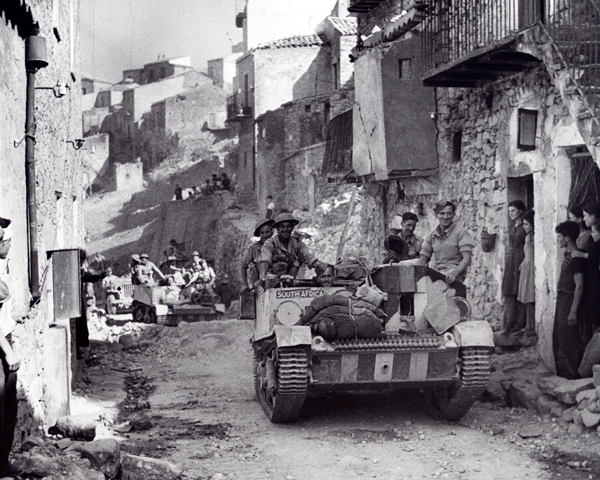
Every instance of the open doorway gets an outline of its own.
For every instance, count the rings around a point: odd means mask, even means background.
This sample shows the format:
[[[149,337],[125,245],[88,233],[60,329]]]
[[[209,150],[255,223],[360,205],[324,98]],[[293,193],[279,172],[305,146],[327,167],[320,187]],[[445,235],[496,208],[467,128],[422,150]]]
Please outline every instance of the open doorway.
[[[534,206],[533,189],[533,176],[529,174],[518,177],[511,177],[507,179],[507,229],[508,237],[502,283],[502,292],[505,302],[505,311],[502,334],[510,338],[514,335],[520,335],[535,336],[535,315],[534,306],[529,293],[522,301],[521,266],[526,260],[531,267],[528,277],[527,287],[532,290],[534,272],[532,242],[532,237],[527,236],[532,230],[526,230],[525,219],[526,212]],[[525,258],[526,250],[526,238],[529,238],[527,259]],[[533,219],[529,218],[527,225],[533,225]]]
[[[508,194],[507,202],[509,203],[514,200],[521,200],[526,205],[527,209],[534,209],[533,177],[532,173],[519,177],[509,177],[507,180],[507,196]]]

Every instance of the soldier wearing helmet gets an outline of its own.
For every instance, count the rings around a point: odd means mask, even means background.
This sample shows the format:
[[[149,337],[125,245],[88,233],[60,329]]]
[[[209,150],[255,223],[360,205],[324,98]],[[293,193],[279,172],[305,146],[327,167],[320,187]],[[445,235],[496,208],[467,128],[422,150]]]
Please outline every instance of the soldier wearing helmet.
[[[150,261],[148,254],[144,253],[139,256],[141,263],[137,265],[136,270],[136,274],[138,281],[143,285],[155,286],[154,274],[155,272],[165,281],[165,276],[154,263]]]
[[[300,222],[289,213],[281,213],[276,217],[273,227],[277,229],[277,234],[266,240],[261,250],[261,256],[259,268],[259,282],[263,281],[268,273],[272,273],[280,277],[286,275],[295,278],[299,270],[301,265],[305,264],[310,268],[320,267],[324,269],[328,266],[323,262],[319,261],[316,256],[310,253],[307,246],[303,242],[292,235],[294,227]]]
[[[252,243],[247,249],[241,264],[241,278],[244,291],[252,288],[259,278],[259,266],[262,252],[262,248],[265,242],[272,236],[273,230],[272,226],[275,220],[270,219],[261,219],[257,221],[255,228],[254,236],[260,239],[256,242]]]

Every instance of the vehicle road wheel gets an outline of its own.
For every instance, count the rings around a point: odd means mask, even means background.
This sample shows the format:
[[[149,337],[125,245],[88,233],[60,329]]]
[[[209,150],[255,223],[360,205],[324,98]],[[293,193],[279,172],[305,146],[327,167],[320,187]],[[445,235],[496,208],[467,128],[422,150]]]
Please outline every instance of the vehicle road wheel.
[[[106,302],[107,310],[107,314],[114,315],[117,313],[117,309],[116,300],[114,294],[109,294],[107,297]]]
[[[134,302],[133,307],[133,315],[134,321],[140,323],[144,323],[145,321],[145,313],[146,307],[143,305],[136,302]]]
[[[285,348],[274,348],[266,355],[255,351],[254,372],[255,388],[258,400],[269,420],[274,423],[288,423],[297,421],[306,397],[308,386],[308,355],[306,347],[287,347]]]
[[[489,348],[473,347],[465,347],[460,349],[459,355],[460,365],[459,380],[449,387],[424,390],[425,399],[424,406],[425,411],[432,417],[443,420],[456,421],[463,417],[484,392],[489,380],[490,372],[490,352]]]
[[[156,312],[155,308],[152,306],[146,308],[145,323],[152,324],[156,324],[157,322]]]

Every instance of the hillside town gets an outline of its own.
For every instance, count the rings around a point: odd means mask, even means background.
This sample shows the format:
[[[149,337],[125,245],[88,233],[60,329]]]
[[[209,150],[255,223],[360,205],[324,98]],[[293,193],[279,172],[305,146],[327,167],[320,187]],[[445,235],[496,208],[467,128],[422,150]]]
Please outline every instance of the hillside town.
[[[126,18],[96,0],[6,0],[0,3],[1,86],[0,149],[4,177],[0,215],[0,355],[4,376],[0,398],[0,479],[146,480],[481,479],[600,479],[600,4],[595,0],[484,0],[479,2],[418,0],[202,0],[169,7],[145,0],[125,1]]]

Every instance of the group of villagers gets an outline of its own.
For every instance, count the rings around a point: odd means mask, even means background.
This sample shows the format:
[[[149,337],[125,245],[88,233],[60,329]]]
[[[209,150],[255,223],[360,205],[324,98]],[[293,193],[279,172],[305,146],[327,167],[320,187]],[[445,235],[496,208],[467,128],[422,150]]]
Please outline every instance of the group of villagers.
[[[600,321],[600,204],[592,201],[582,208],[574,207],[569,210],[569,220],[558,225],[556,231],[558,246],[564,250],[564,257],[560,271],[557,288],[557,298],[553,336],[553,346],[557,375],[571,379],[592,376],[591,363],[598,363],[600,351],[599,339]],[[596,356],[596,361],[584,362],[586,356]]]

